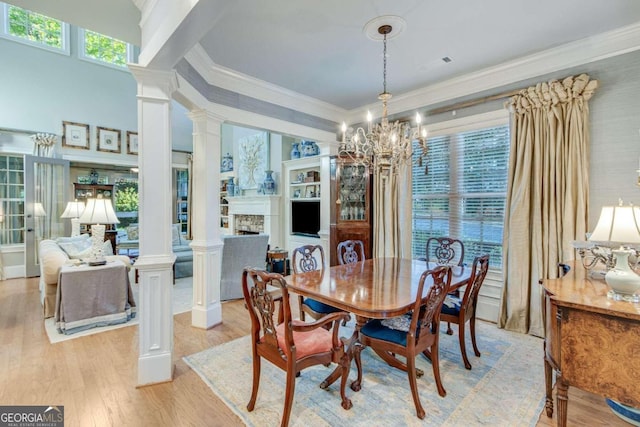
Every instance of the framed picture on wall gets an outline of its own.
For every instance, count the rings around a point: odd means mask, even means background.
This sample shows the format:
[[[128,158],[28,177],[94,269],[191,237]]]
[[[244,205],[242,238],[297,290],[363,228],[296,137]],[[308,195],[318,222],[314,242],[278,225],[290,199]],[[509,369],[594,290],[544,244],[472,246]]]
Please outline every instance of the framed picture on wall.
[[[121,151],[120,138],[120,131],[118,130],[97,126],[97,147],[98,151],[113,152],[119,153]]]
[[[138,132],[128,131],[126,132],[127,140],[127,153],[137,155],[138,153]]]
[[[89,125],[85,124],[63,121],[63,125],[62,146],[81,149],[89,149]]]
[[[265,131],[249,136],[243,137],[238,140],[239,149],[239,184],[241,189],[257,189],[260,183],[264,180],[265,172],[268,168],[269,142],[269,133]]]

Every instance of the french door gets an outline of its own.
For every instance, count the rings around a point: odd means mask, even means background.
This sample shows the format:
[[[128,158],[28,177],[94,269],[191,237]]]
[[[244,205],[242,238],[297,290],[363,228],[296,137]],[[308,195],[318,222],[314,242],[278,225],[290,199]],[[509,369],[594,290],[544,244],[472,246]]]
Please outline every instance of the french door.
[[[69,161],[67,160],[26,155],[24,164],[25,192],[25,269],[26,277],[40,276],[40,265],[38,257],[38,247],[41,240],[69,235],[69,229],[60,217],[66,207],[69,181]]]

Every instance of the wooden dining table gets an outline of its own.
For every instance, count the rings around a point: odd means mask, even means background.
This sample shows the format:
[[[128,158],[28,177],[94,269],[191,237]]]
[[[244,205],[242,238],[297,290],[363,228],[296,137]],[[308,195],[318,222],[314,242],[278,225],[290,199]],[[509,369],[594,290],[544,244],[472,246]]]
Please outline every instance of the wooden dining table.
[[[374,258],[351,264],[331,266],[326,272],[314,271],[290,275],[285,278],[290,290],[305,297],[309,297],[353,314],[363,319],[397,317],[410,311],[415,301],[420,277],[424,271],[438,267],[437,263],[418,260],[395,258]],[[466,266],[452,266],[451,292],[466,285],[470,277],[471,268]]]
[[[356,325],[353,335],[348,339],[344,339],[348,354],[352,356],[354,346],[358,344],[358,330],[369,319],[375,318],[379,319],[400,316],[410,311],[415,303],[417,290],[420,278],[423,272],[438,267],[437,263],[418,260],[395,258],[374,258],[351,264],[333,266],[323,272],[315,271],[295,274],[285,277],[289,290],[297,294],[314,299],[355,315]],[[452,266],[451,285],[450,292],[466,285],[470,278],[471,268],[467,266]],[[336,370],[320,385],[324,389],[338,378],[340,373]],[[350,386],[355,392],[361,388],[359,381],[355,381]],[[425,283],[425,293],[430,285],[431,277]]]

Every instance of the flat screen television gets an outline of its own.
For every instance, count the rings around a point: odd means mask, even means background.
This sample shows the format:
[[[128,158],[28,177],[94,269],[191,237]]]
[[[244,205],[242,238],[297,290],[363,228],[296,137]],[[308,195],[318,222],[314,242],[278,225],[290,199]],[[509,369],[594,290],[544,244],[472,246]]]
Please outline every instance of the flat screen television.
[[[314,237],[319,237],[318,233],[320,228],[320,201],[291,201],[291,230],[292,234]]]

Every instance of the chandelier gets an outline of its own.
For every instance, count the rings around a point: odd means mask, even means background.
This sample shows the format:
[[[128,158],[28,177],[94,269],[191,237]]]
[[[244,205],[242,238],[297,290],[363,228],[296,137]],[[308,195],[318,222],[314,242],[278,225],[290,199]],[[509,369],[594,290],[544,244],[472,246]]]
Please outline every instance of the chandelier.
[[[372,123],[372,116],[370,112],[367,113],[367,130],[362,127],[348,128],[344,121],[342,125],[342,140],[339,146],[339,155],[357,165],[371,166],[385,177],[391,174],[397,174],[400,167],[410,163],[414,153],[414,140],[420,152],[417,159],[418,165],[422,166],[428,151],[426,138],[427,134],[426,129],[421,126],[421,114],[416,113],[416,127],[412,129],[408,121],[399,121],[389,122],[387,104],[392,95],[387,92],[387,35],[391,33],[393,26],[385,24],[378,27],[378,33],[383,36],[383,91],[378,97],[382,102],[382,115],[380,123]],[[425,164],[425,173],[427,173],[427,168]]]

